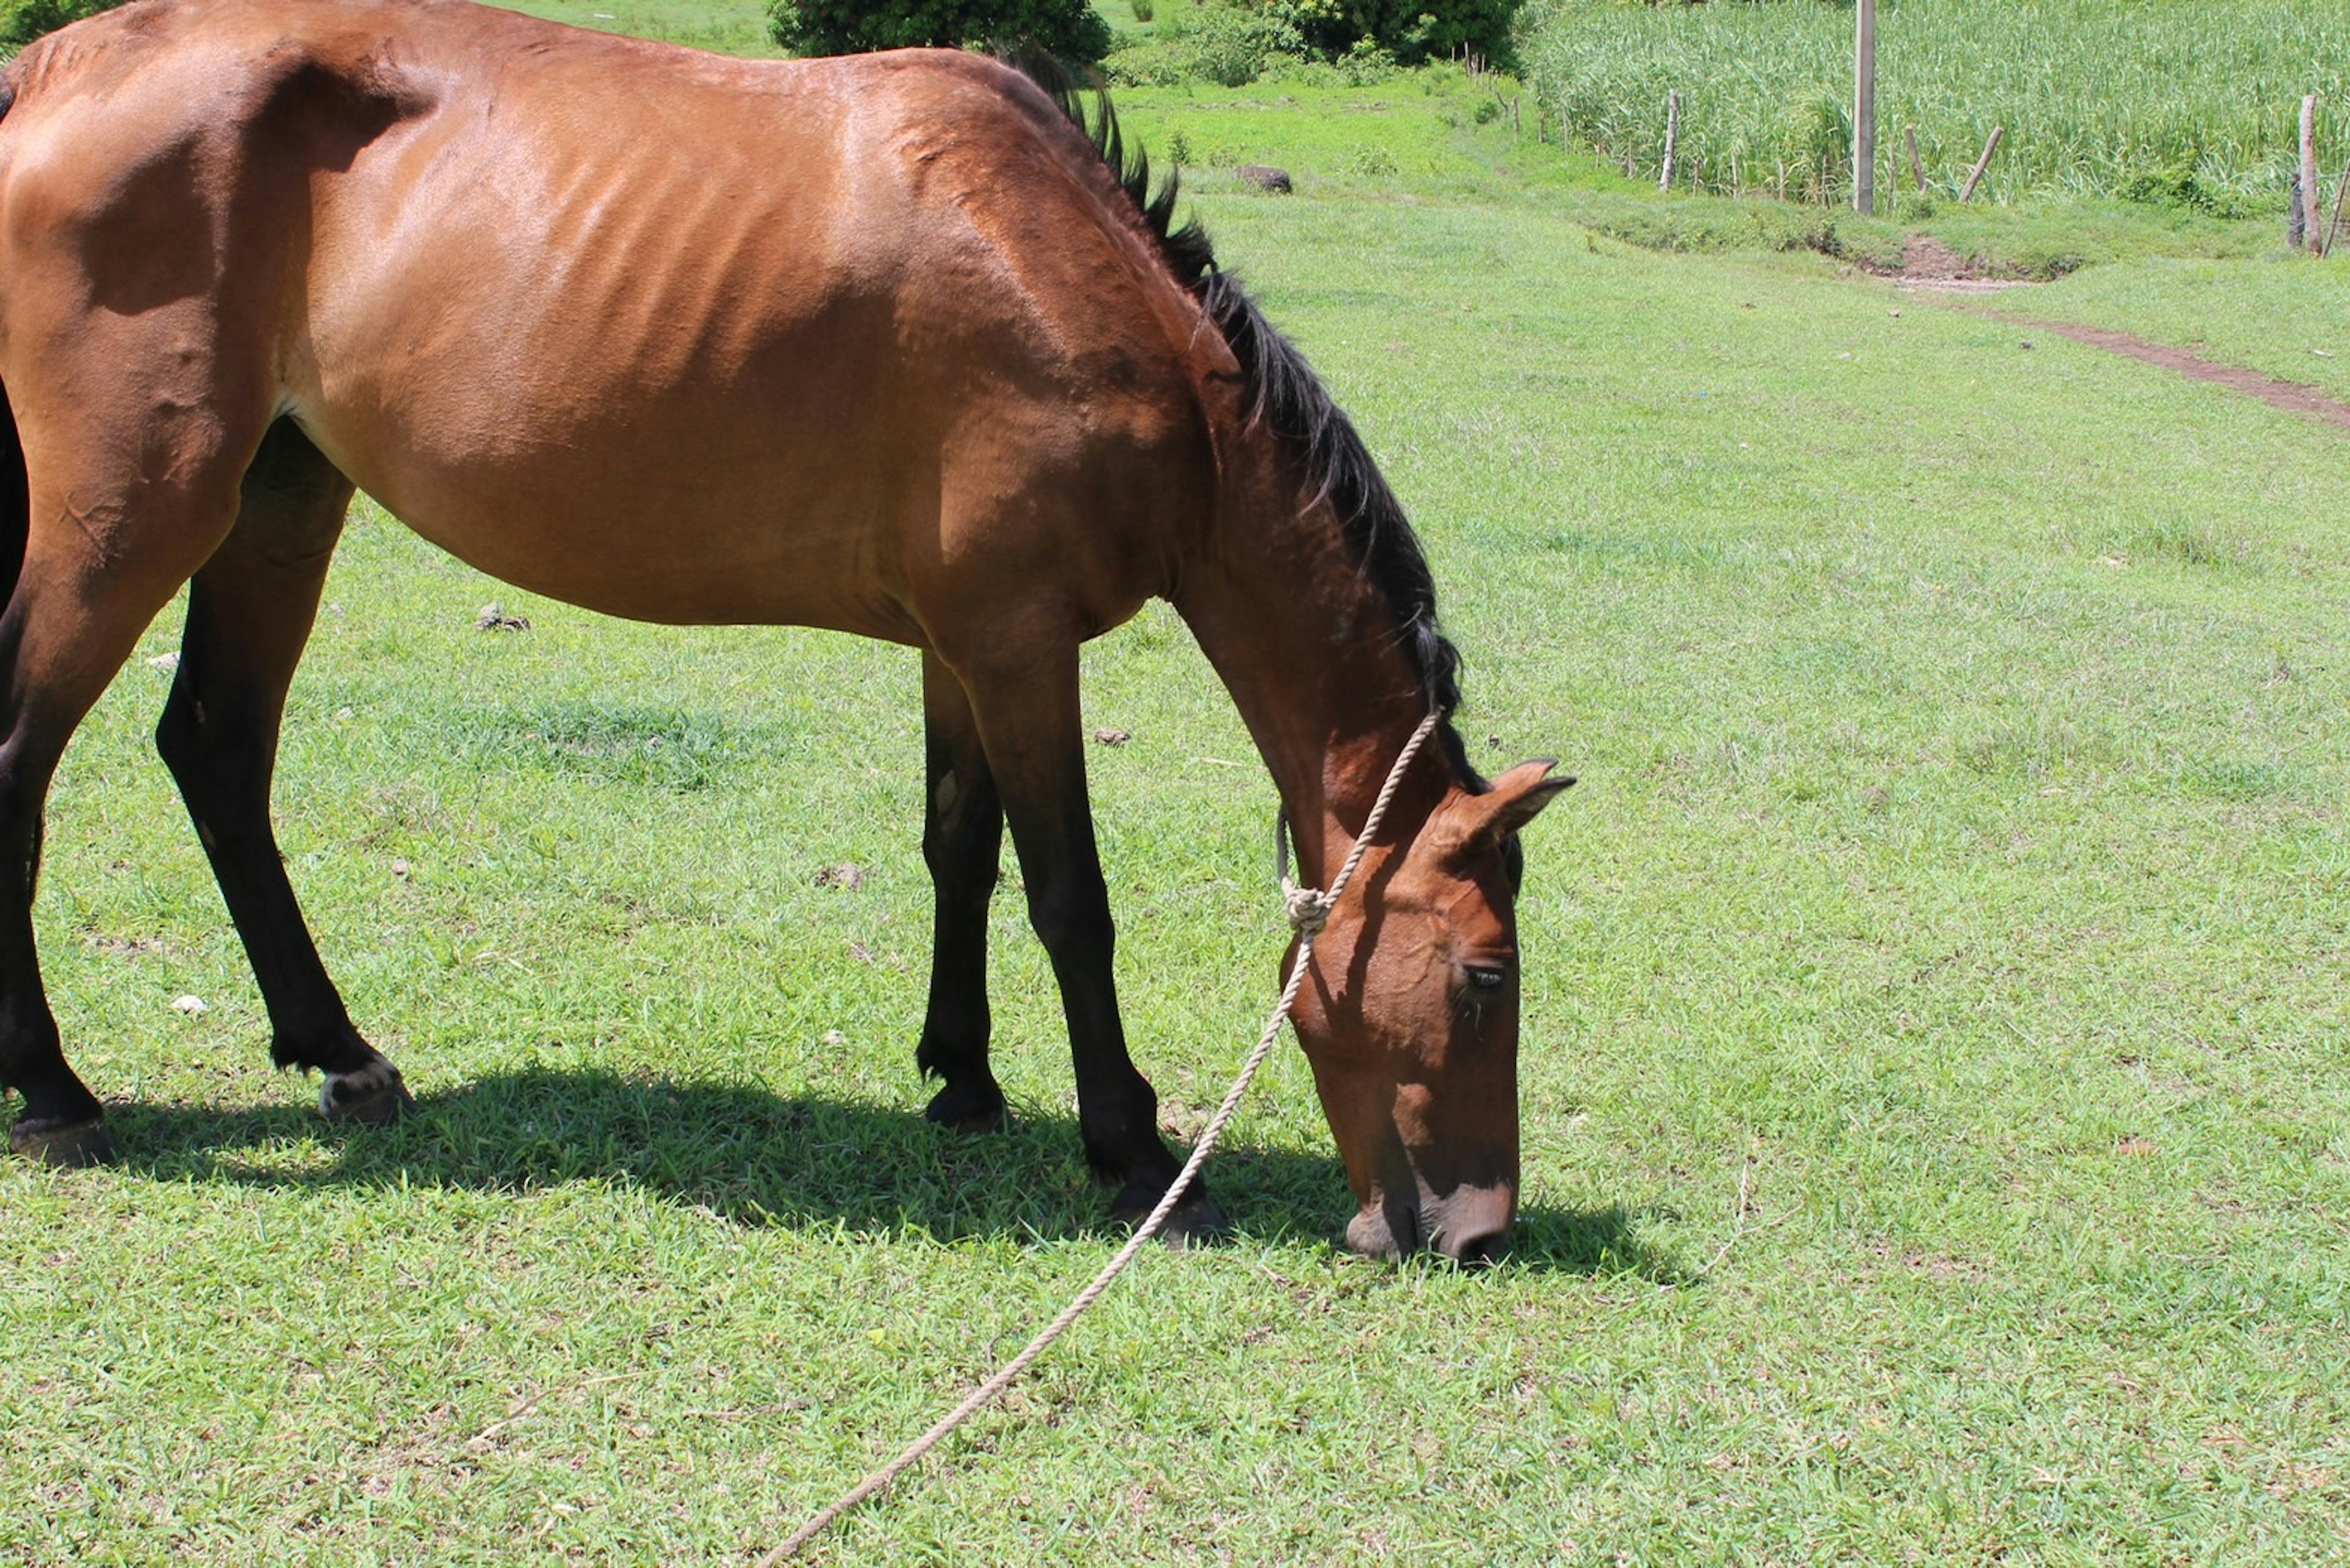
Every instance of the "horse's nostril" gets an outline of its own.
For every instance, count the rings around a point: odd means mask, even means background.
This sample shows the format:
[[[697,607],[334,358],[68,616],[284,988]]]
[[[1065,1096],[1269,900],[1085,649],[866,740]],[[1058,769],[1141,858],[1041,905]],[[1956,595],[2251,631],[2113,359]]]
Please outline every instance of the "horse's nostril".
[[[1466,1264],[1484,1264],[1492,1262],[1499,1255],[1507,1240],[1508,1231],[1503,1230],[1462,1239],[1457,1249],[1449,1238],[1441,1249],[1457,1262]]]
[[[1433,1244],[1446,1256],[1463,1263],[1487,1263],[1499,1254],[1509,1235],[1514,1217],[1514,1194],[1506,1187],[1484,1189],[1459,1189],[1433,1205]]]

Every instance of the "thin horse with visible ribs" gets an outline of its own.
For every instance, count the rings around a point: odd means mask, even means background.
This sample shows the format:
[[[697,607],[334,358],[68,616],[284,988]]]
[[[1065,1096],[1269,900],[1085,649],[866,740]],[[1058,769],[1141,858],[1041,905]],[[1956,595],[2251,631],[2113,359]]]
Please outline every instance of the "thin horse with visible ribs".
[[[823,626],[914,646],[922,657],[936,944],[917,1063],[942,1082],[927,1114],[955,1128],[999,1124],[1005,1102],[989,1066],[984,925],[1007,820],[1067,1020],[1085,1151],[1126,1214],[1149,1209],[1178,1169],[1124,1040],[1112,977],[1112,922],[1087,802],[1077,648],[1162,596],[1189,623],[1261,749],[1316,884],[1347,854],[1382,777],[1423,715],[1456,706],[1458,656],[1437,629],[1430,574],[1401,510],[1357,434],[1305,364],[1119,146],[1114,120],[1006,64],[951,51],[755,63],[564,27],[457,0],[140,0],[36,42],[5,67],[0,153],[0,1083],[25,1096],[12,1147],[61,1163],[109,1158],[100,1104],[68,1066],[40,980],[31,920],[44,798],[68,738],[172,595],[190,583],[182,655],[157,734],[258,977],[278,1064],[319,1070],[328,1117],[387,1120],[409,1102],[397,1070],[361,1037],[319,959],[275,845],[268,798],[284,701],[355,486],[455,556],[546,596],[643,621]],[[1413,765],[1356,884],[1331,915],[1295,1020],[1359,1208],[1347,1235],[1362,1251],[1482,1253],[1509,1230],[1518,1187],[1516,832],[1565,784],[1536,762],[1481,780],[1448,720]],[[1182,1211],[1194,1231],[1220,1221],[1203,1192]]]

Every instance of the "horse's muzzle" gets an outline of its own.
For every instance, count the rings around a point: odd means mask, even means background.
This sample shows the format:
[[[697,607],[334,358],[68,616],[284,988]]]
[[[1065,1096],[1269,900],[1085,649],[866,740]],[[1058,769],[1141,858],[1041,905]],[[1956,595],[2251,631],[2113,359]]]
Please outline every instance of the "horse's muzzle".
[[[1419,1204],[1400,1197],[1365,1207],[1347,1226],[1346,1240],[1351,1249],[1365,1255],[1396,1259],[1427,1247],[1458,1262],[1487,1262],[1498,1253],[1514,1220],[1515,1190],[1506,1185],[1482,1188],[1463,1186]]]

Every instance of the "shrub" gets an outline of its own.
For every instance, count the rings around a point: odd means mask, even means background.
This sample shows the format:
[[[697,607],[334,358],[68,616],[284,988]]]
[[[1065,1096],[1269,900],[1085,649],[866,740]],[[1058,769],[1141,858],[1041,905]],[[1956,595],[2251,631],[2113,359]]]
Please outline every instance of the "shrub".
[[[1513,66],[1513,31],[1521,0],[1268,0],[1268,8],[1288,9],[1307,45],[1318,53],[1336,59],[1366,39],[1407,66],[1466,53],[1499,68]]]
[[[1138,23],[1148,24],[1153,22],[1155,16],[1155,0],[1129,0],[1131,13]]]
[[[1303,47],[1303,38],[1280,7],[1205,4],[1191,10],[1180,25],[1170,22],[1190,61],[1190,74],[1225,87],[1240,87],[1254,81],[1277,55],[1296,53]]]
[[[1115,85],[1168,86],[1189,80],[1203,80],[1225,87],[1243,87],[1254,81],[1276,61],[1300,55],[1305,45],[1285,5],[1211,1],[1170,16],[1152,42],[1118,50],[1105,63],[1106,73]]]
[[[2153,169],[2142,169],[2126,177],[2116,192],[2122,200],[2131,202],[2206,213],[2221,217],[2243,216],[2246,203],[2206,183],[2199,176],[2197,159],[2192,156]]]
[[[122,0],[0,0],[0,47],[16,49],[72,22],[112,7]]]
[[[798,55],[839,54],[911,47],[972,47],[1017,39],[1031,42],[1065,58],[1086,62],[1101,60],[1112,43],[1108,23],[1084,0],[769,0],[770,35],[778,45]]]

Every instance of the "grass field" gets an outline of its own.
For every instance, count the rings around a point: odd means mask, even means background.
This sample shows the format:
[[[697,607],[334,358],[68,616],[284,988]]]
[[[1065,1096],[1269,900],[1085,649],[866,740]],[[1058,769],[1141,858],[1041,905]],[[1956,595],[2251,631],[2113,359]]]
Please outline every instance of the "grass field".
[[[2350,73],[2350,13],[2287,0],[2013,0],[1988,6],[1963,0],[1887,0],[1880,23],[1877,61],[1881,193],[1910,191],[1900,131],[1914,125],[1928,178],[1941,199],[1951,199],[1994,124],[2010,133],[1986,182],[1994,197],[2057,191],[2116,196],[2144,179],[2187,188],[2199,202],[2281,207],[2296,153],[2296,116],[2303,93],[2322,95],[2329,145],[2340,142]],[[1703,189],[1848,197],[1854,29],[1849,8],[1794,0],[1733,5],[1626,5],[1612,0],[1533,0],[1520,22],[1529,77],[1574,137],[1656,178],[1669,90],[1685,99],[1677,176]]]
[[[1584,781],[1532,831],[1524,923],[1527,1212],[1513,1258],[1490,1272],[1362,1263],[1332,1249],[1348,1204],[1302,1059],[1280,1054],[1210,1174],[1243,1234],[1227,1251],[1152,1258],[966,1441],[830,1539],[835,1561],[2321,1561],[2350,1555],[2350,622],[2339,432],[2156,370],[1888,288],[1813,254],[1665,255],[1596,234],[1500,160],[1317,173],[1326,126],[1261,142],[1316,177],[1287,202],[1201,186],[1221,248],[1317,360],[1418,518],[1470,669],[1465,729],[1483,763],[1555,753]],[[293,702],[278,794],[284,848],[352,1008],[425,1102],[396,1130],[329,1131],[266,1061],[259,1003],[192,836],[149,747],[177,612],[161,618],[77,742],[53,798],[38,932],[69,1050],[115,1113],[124,1167],[88,1174],[0,1166],[0,1551],[35,1561],[670,1561],[749,1556],[918,1429],[1058,1305],[1118,1241],[1079,1161],[1056,1002],[1014,898],[997,906],[998,1058],[1020,1127],[965,1143],[928,1128],[910,1059],[928,949],[915,662],[905,652],[806,632],[638,628],[507,591],[360,508]],[[1281,943],[1266,854],[1273,792],[1181,625],[1156,607],[1089,651],[1089,717],[1134,735],[1091,755],[1132,1035],[1179,1134],[1196,1128],[1257,1025]],[[2192,332],[2220,358],[2286,351],[2258,309],[2335,335],[2345,265],[2147,261],[2087,271],[1999,307]],[[532,629],[473,630],[494,599]]]

